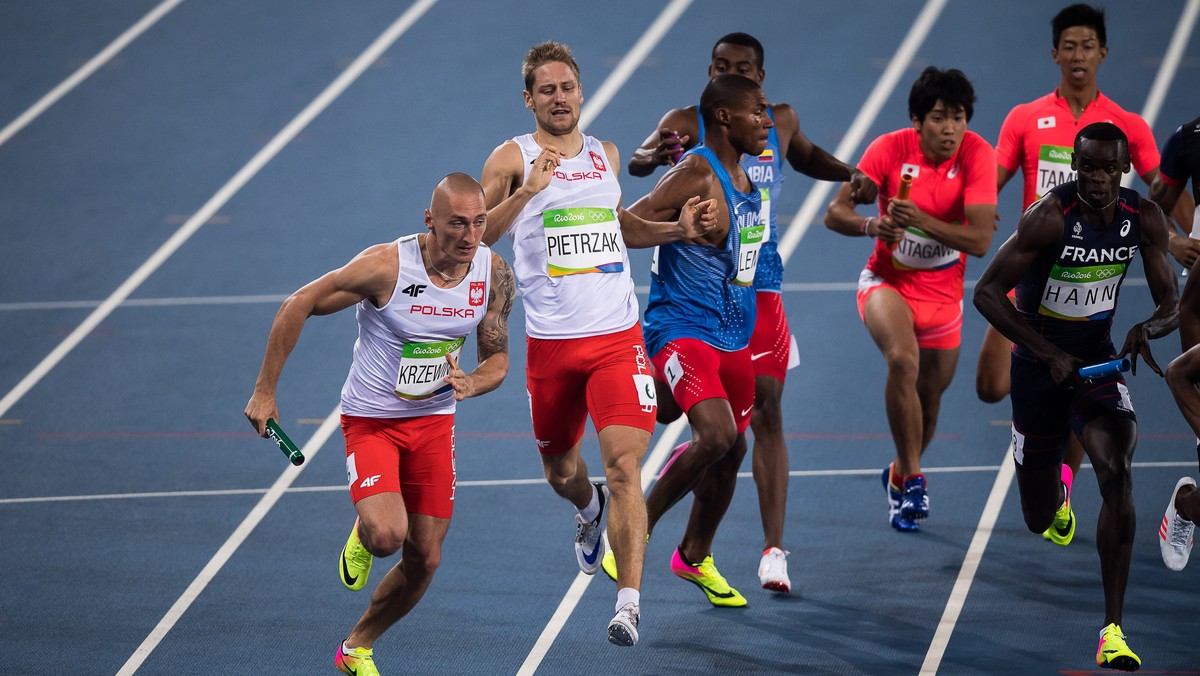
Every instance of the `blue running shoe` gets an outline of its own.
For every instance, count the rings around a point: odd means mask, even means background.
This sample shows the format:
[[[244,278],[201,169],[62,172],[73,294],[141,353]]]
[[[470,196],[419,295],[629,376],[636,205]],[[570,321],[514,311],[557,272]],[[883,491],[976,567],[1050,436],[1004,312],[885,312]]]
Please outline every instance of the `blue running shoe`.
[[[883,469],[882,478],[882,483],[884,487],[888,506],[888,516],[889,522],[894,529],[903,532],[914,532],[919,531],[919,524],[914,520],[901,516],[900,509],[902,495],[899,489],[890,484],[890,465]]]
[[[925,478],[923,474],[917,474],[906,478],[900,508],[901,515],[905,518],[915,520],[923,519],[929,517],[929,502],[927,494]]]

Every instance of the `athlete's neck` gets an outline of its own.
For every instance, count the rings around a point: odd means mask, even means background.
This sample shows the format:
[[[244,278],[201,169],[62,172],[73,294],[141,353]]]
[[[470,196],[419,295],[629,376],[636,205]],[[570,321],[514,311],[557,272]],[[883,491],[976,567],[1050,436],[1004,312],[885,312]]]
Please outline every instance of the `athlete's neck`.
[[[1065,99],[1073,115],[1077,119],[1081,116],[1087,106],[1098,98],[1099,91],[1095,80],[1089,83],[1075,88],[1065,81],[1059,84],[1058,95]]]
[[[584,143],[582,134],[577,126],[568,133],[561,135],[555,135],[539,127],[533,134],[533,139],[540,147],[544,148],[548,145],[552,146],[564,154],[566,159],[572,159],[582,152]]]

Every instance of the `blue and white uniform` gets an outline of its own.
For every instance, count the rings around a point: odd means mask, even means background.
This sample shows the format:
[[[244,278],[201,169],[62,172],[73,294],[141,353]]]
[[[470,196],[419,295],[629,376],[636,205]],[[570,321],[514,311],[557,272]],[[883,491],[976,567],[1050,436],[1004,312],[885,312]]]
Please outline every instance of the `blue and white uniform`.
[[[730,213],[730,227],[724,246],[718,247],[679,242],[663,245],[657,249],[652,269],[650,294],[645,316],[644,329],[648,351],[654,355],[668,342],[678,338],[698,339],[722,351],[734,351],[748,347],[755,321],[755,292],[753,287],[757,265],[764,242],[770,236],[767,224],[761,220],[762,190],[755,188],[748,193],[738,192],[713,152],[704,146],[696,146],[687,153],[699,156],[708,162],[720,181]]]

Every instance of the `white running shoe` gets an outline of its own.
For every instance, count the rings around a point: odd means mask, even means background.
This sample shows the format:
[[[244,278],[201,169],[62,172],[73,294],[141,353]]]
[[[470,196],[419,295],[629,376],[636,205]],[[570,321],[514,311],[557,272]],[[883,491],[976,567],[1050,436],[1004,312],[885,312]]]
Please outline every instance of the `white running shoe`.
[[[782,593],[790,593],[790,581],[787,571],[787,564],[786,560],[787,552],[776,547],[771,547],[764,551],[758,571],[758,575],[763,588],[769,590]]]
[[[1195,524],[1179,516],[1175,508],[1176,497],[1181,488],[1186,485],[1196,486],[1195,481],[1190,477],[1183,477],[1178,481],[1167,506],[1159,532],[1160,548],[1162,557],[1165,564],[1171,571],[1182,571],[1187,564],[1194,541]]]
[[[608,505],[610,493],[606,485],[593,483],[598,493],[599,511],[595,519],[591,521],[585,521],[583,516],[577,513],[576,518],[578,526],[575,542],[575,551],[580,569],[587,575],[593,575],[600,567],[605,551],[605,545],[603,536],[603,521]]]
[[[636,645],[639,637],[637,629],[639,621],[640,610],[638,605],[630,602],[620,608],[608,626],[608,640],[615,645],[626,647]]]

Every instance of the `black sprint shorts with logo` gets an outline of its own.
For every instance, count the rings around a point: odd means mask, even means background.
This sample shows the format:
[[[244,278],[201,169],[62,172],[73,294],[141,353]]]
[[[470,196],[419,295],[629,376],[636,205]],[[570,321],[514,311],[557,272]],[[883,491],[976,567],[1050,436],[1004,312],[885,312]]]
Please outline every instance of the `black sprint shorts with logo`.
[[[1013,355],[1010,372],[1011,388],[1013,455],[1019,469],[1038,470],[1061,463],[1066,444],[1072,431],[1078,435],[1089,421],[1103,416],[1121,417],[1136,422],[1136,415],[1123,377],[1119,375],[1087,382],[1074,390],[1069,390],[1055,383],[1047,366],[1040,361]]]

